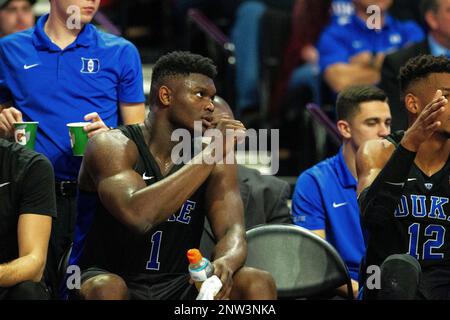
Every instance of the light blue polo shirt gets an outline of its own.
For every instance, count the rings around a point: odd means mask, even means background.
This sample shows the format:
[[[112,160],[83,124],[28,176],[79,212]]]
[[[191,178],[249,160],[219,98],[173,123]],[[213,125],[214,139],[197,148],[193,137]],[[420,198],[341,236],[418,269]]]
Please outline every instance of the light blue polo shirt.
[[[144,103],[142,68],[139,54],[135,46],[125,39],[99,31],[91,24],[86,25],[72,44],[62,50],[51,41],[44,31],[44,27],[49,15],[45,15],[38,20],[36,26],[28,30],[5,37],[0,40],[0,102],[13,101],[14,106],[22,112],[24,121],[39,121],[36,145],[36,150],[47,156],[54,165],[56,180],[76,180],[81,162],[81,157],[72,156],[69,136],[66,123],[84,121],[84,115],[91,112],[97,112],[108,126],[116,127],[119,123],[119,102],[132,103]]]
[[[381,53],[390,53],[403,47],[407,44],[422,41],[425,35],[419,25],[412,21],[401,21],[394,18],[389,15],[385,15],[385,24],[380,30],[370,29],[367,27],[367,23],[354,14],[347,20],[335,20],[325,29],[320,38],[318,44],[320,71],[324,72],[328,66],[337,63],[349,63],[351,57],[364,51],[368,51],[374,54]]]
[[[434,56],[445,56],[448,58],[450,58],[450,50],[441,45],[435,40],[431,34],[429,34],[428,37],[428,41],[430,49],[431,54]]]
[[[365,244],[360,222],[360,215],[356,192],[357,182],[345,163],[341,148],[338,154],[319,163],[305,171],[298,177],[292,200],[292,210],[293,220],[295,224],[311,230],[325,229],[326,235],[326,240],[335,247],[347,265],[352,279],[358,280],[359,264],[365,252]]]

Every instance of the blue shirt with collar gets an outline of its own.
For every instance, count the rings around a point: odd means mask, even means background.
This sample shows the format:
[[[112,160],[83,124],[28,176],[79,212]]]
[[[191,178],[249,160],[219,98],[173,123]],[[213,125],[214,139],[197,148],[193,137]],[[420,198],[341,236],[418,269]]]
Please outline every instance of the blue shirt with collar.
[[[23,32],[13,34],[0,40],[0,104],[11,100],[14,106],[22,112],[24,121],[39,121],[35,149],[49,158],[54,167],[56,180],[76,180],[81,162],[81,157],[72,156],[70,140],[66,124],[72,122],[82,122],[85,114],[96,111],[106,124],[114,127],[119,124],[119,102],[130,103],[144,103],[142,68],[139,54],[135,46],[125,39],[99,31],[91,24],[85,25],[74,42],[66,48],[62,50],[51,41],[44,31],[44,27],[49,15],[45,15],[38,20],[36,26]]]
[[[320,38],[318,44],[320,71],[324,72],[328,66],[337,63],[349,63],[351,57],[361,52],[368,51],[374,54],[381,53],[389,53],[403,47],[407,44],[422,41],[425,35],[419,25],[412,21],[401,21],[394,18],[387,14],[385,16],[385,25],[379,30],[369,29],[365,21],[354,14],[347,20],[335,20],[325,29]]]
[[[441,45],[435,40],[431,34],[428,37],[428,41],[430,49],[430,53],[434,56],[444,56],[450,58],[450,50]]]
[[[305,171],[299,177],[294,192],[292,202],[292,208],[293,222],[297,225],[312,230],[325,230],[326,240],[332,244],[340,254],[347,266],[352,279],[358,280],[359,265],[365,252],[365,244],[360,222],[360,215],[356,192],[357,182],[346,165],[341,148],[338,154],[319,163]]]

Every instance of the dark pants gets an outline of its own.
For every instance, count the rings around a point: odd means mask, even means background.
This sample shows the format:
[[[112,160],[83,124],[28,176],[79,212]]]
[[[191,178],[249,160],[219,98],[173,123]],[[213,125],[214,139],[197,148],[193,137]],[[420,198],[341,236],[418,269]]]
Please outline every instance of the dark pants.
[[[61,277],[58,273],[58,267],[62,256],[70,246],[73,240],[76,222],[76,195],[62,195],[57,192],[56,196],[57,210],[57,218],[53,219],[52,230],[50,240],[47,263],[46,274],[46,281],[51,289],[53,298],[57,298],[57,295],[59,283],[58,282]]]
[[[6,288],[0,288],[0,300],[50,300],[50,295],[49,291],[43,282],[38,282],[26,281],[16,285],[12,287]]]

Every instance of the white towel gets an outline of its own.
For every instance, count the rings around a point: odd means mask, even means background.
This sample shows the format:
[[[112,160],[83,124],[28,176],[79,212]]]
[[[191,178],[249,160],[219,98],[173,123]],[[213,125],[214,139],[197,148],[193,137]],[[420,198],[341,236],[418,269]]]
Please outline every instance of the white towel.
[[[222,283],[219,278],[215,275],[213,275],[203,282],[196,300],[214,300],[214,296],[219,292],[222,287]]]

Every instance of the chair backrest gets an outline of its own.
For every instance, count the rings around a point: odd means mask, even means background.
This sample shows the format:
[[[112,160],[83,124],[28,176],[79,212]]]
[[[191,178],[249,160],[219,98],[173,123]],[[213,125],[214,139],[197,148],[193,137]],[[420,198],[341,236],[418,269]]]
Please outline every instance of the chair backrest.
[[[57,280],[58,286],[65,286],[66,273],[68,265],[69,265],[69,260],[71,253],[73,245],[73,243],[71,243],[69,247],[65,250],[58,264],[58,275],[57,273],[58,278]]]
[[[262,269],[271,273],[276,283],[279,298],[304,298],[313,297],[327,293],[343,285],[347,285],[348,299],[353,299],[350,278],[347,267],[338,253],[328,242],[306,229],[295,225],[283,224],[270,224],[257,226],[247,231],[248,254],[246,266]]]
[[[307,104],[306,108],[314,119],[321,125],[326,129],[326,131],[332,139],[333,143],[335,143],[338,147],[341,143],[342,138],[335,124],[326,114],[320,107],[313,103],[308,103],[310,104]]]

